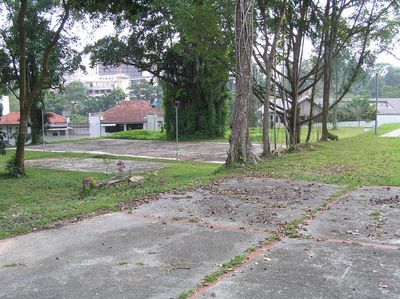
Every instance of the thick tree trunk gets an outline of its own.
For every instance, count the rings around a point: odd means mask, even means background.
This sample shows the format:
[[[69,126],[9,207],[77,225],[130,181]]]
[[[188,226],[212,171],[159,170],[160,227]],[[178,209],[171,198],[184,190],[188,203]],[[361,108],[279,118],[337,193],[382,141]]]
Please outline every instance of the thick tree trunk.
[[[16,163],[15,167],[20,171],[24,172],[25,165],[24,162],[25,162],[24,157],[25,143],[27,132],[28,123],[29,117],[29,113],[27,113],[21,109],[20,112],[20,122],[18,135],[16,145]]]
[[[40,110],[38,106],[36,103],[32,106],[32,110],[30,114],[31,126],[31,144],[34,145],[40,144],[41,140],[42,121],[42,117],[41,108]]]
[[[252,39],[253,30],[252,15],[253,15],[252,0],[236,0],[236,22],[235,26],[236,44],[236,98],[233,119],[231,125],[232,133],[230,139],[230,148],[226,164],[239,163],[255,163],[257,158],[252,149],[249,138],[249,116],[252,92],[251,77]]]

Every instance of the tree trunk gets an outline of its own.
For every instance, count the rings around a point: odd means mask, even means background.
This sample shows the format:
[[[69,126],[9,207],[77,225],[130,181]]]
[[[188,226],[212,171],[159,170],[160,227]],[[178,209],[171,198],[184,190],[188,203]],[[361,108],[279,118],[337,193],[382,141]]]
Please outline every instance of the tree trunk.
[[[335,129],[339,128],[337,126],[337,116],[338,108],[336,105],[332,110],[332,123],[333,129],[337,130]]]
[[[263,118],[263,157],[267,157],[271,155],[271,151],[270,134],[269,135],[270,129],[270,95],[271,81],[270,77],[271,73],[271,67],[267,65],[266,71],[265,86],[265,94],[263,106],[264,111]]]
[[[29,116],[28,118],[29,113],[27,113],[21,109],[20,112],[20,122],[18,135],[16,145],[16,162],[15,166],[18,170],[23,172],[20,174],[23,174],[25,166],[24,161],[24,155],[25,143],[27,132],[28,122]]]
[[[326,141],[330,139],[334,140],[338,139],[336,135],[329,133],[328,128],[328,119],[330,100],[331,73],[331,51],[333,47],[333,32],[337,29],[332,27],[337,25],[334,24],[335,12],[335,0],[333,0],[333,9],[332,16],[329,21],[330,21],[330,30],[327,30],[325,34],[324,45],[324,57],[323,80],[323,97],[322,120],[322,132],[320,141]],[[328,0],[326,6],[325,17],[328,22],[328,17],[330,12],[330,8],[331,0]]]
[[[34,145],[40,144],[41,140],[42,120],[42,116],[41,109],[39,109],[39,106],[36,102],[32,107],[31,114],[30,112],[31,128],[31,144]]]
[[[25,169],[24,168],[24,157],[25,139],[27,131],[29,108],[27,104],[28,91],[27,90],[27,77],[28,73],[27,71],[26,42],[25,19],[26,14],[28,5],[27,0],[21,0],[20,8],[18,18],[19,47],[19,58],[20,72],[19,76],[20,108],[20,117],[19,132],[16,144],[17,149],[16,154],[15,167],[21,170]]]
[[[252,4],[252,0],[236,0],[235,6],[236,20],[235,28],[236,44],[236,96],[233,119],[231,125],[232,133],[230,139],[230,148],[226,164],[241,163],[255,163],[257,158],[252,149],[249,138],[249,116],[252,92],[251,77],[252,40],[253,30],[253,23],[252,19],[253,13]]]

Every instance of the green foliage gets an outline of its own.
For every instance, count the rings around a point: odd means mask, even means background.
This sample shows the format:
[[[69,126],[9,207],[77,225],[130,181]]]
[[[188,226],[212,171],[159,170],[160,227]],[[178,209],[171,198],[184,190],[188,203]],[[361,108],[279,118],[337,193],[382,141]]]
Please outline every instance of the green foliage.
[[[88,116],[86,116],[78,114],[72,114],[70,117],[70,122],[73,123],[88,123]]]
[[[86,122],[89,113],[102,112],[116,105],[120,101],[126,98],[126,95],[121,88],[115,88],[110,93],[95,97],[89,97],[87,94],[87,89],[84,83],[79,81],[74,81],[65,86],[63,92],[56,92],[48,93],[46,97],[46,109],[58,113],[67,112],[74,116],[74,119],[80,122]]]
[[[113,134],[106,137],[106,138],[117,139],[121,139],[142,140],[166,140],[166,136],[165,133],[157,131],[147,130],[127,130],[129,131],[124,131],[113,133]]]
[[[209,181],[215,177],[215,171],[221,166],[213,164],[190,162],[165,162],[168,166],[159,170],[156,175],[144,174],[145,180],[139,188],[134,188],[128,183],[121,184],[112,187],[92,190],[87,196],[82,196],[82,178],[95,177],[100,182],[111,179],[112,174],[77,172],[28,167],[26,176],[21,179],[10,177],[5,173],[0,171],[0,196],[1,200],[0,213],[0,239],[45,227],[54,222],[75,217],[115,210],[118,203],[131,201],[146,195],[178,189],[194,188]],[[104,158],[100,156],[86,154],[35,152],[26,152],[26,159],[74,157],[79,158]],[[0,156],[0,168],[4,169],[7,160],[5,156]],[[117,162],[120,157],[107,156]],[[133,158],[126,157],[123,159],[128,160]]]
[[[359,121],[363,120],[366,121],[370,121],[375,119],[375,115],[376,113],[374,105],[370,102],[370,98],[365,96],[363,97],[355,97],[349,102],[343,103],[338,111],[338,121]]]
[[[17,164],[16,157],[14,154],[7,162],[6,166],[6,170],[9,175],[17,178],[21,177],[25,175],[25,170],[17,167],[16,164]]]
[[[190,290],[185,291],[179,294],[179,299],[185,299],[189,298],[192,294],[194,294],[195,289],[194,291],[194,289],[190,289]]]
[[[223,264],[221,268],[217,271],[213,273],[208,275],[204,278],[204,282],[207,283],[211,283],[215,281],[219,278],[224,274],[229,271],[233,268],[241,264],[246,260],[246,256],[242,255],[234,257],[230,262]]]
[[[108,37],[97,42],[90,50],[92,54],[92,63],[101,62],[107,65],[117,65],[123,62],[130,63],[141,69],[149,72],[160,79],[164,91],[163,104],[166,112],[165,117],[167,137],[172,139],[175,135],[175,101],[180,101],[179,128],[181,135],[202,134],[210,137],[223,135],[226,118],[226,103],[229,97],[226,87],[228,80],[228,73],[232,65],[232,25],[233,5],[214,0],[200,1],[185,1],[166,0],[149,3],[143,11],[132,19],[128,17],[130,36],[126,38]]]
[[[154,81],[149,82],[146,80],[140,80],[136,81],[132,80],[131,82],[130,91],[130,98],[134,100],[148,100],[155,104],[157,106],[161,106],[162,99],[163,97],[163,93],[161,84],[157,83],[152,82]]]
[[[0,155],[5,155],[6,153],[6,149],[5,151],[6,145],[6,137],[5,133],[0,130]]]
[[[120,101],[126,98],[126,95],[121,88],[114,88],[110,93],[97,97],[85,97],[81,103],[81,106],[79,106],[79,115],[87,115],[90,113],[102,112],[116,105]]]
[[[84,83],[80,81],[73,81],[62,88],[59,92],[49,92],[46,94],[46,98],[45,102],[46,106],[46,110],[55,112],[60,114],[66,110],[72,114],[80,114],[82,110],[87,97],[87,89]]]

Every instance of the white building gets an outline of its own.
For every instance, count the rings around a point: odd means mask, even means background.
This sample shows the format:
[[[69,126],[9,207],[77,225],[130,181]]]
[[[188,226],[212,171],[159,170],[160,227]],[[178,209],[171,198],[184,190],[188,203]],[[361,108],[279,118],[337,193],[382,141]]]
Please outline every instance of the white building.
[[[381,125],[389,123],[400,123],[400,98],[378,98],[377,109],[378,113],[377,114],[378,125]],[[370,101],[374,104],[374,99]]]
[[[134,100],[130,101],[121,101],[115,106],[102,113],[90,114],[89,117],[89,126],[90,136],[93,137],[103,136],[120,131],[135,130],[161,130],[164,123],[164,111],[160,108],[155,108],[151,106],[150,101],[142,100]]]
[[[10,108],[9,97],[7,96],[1,96],[0,99],[0,116],[9,114],[10,112]]]
[[[64,117],[53,112],[46,112],[47,116],[47,122],[45,125],[45,141],[56,141],[66,139],[68,138],[70,129],[68,125],[69,123],[68,119]],[[20,120],[20,112],[11,112],[0,117],[0,131],[4,132],[6,136],[6,140],[9,145],[15,145],[16,139],[18,135]],[[30,134],[31,130],[28,126],[28,134]]]
[[[126,100],[129,100],[130,86],[130,79],[128,75],[122,74],[118,74],[114,75],[95,75],[86,77],[82,80],[87,88],[88,96],[96,97],[97,96],[101,96],[111,92],[113,89],[120,88],[123,90],[126,95]]]

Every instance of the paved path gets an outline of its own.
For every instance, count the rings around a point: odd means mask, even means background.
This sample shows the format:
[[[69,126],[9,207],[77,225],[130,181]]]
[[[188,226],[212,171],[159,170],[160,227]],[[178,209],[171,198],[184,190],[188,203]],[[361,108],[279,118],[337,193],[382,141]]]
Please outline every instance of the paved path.
[[[176,142],[145,140],[130,140],[108,139],[98,139],[96,140],[89,140],[46,145],[46,150],[53,151],[81,152],[129,156],[151,158],[172,159],[176,159]],[[222,142],[179,142],[179,159],[184,160],[189,160],[213,162],[223,163],[226,159],[230,144]],[[28,146],[27,149],[38,150],[42,150],[42,145],[36,146]],[[256,144],[254,146],[256,153],[261,153],[261,146]]]
[[[31,167],[35,167],[55,169],[65,171],[95,172],[104,173],[139,173],[152,171],[167,166],[167,164],[158,162],[148,161],[125,160],[103,159],[88,158],[84,159],[78,158],[40,158],[42,159],[26,160],[24,165]],[[122,162],[120,168],[117,164]]]
[[[194,289],[194,298],[400,298],[400,188],[376,187],[360,188],[336,198],[341,190],[339,186],[296,181],[261,178],[230,179],[210,187],[187,192],[175,192],[157,196],[136,207],[132,213],[118,212],[97,217],[57,229],[48,230],[0,241],[0,298],[176,298],[184,291]],[[229,262],[234,256],[247,255],[246,261],[214,282],[197,287],[205,276],[220,269],[221,264]],[[275,232],[283,232],[296,237],[266,242]],[[290,224],[301,221],[295,231]]]
[[[392,131],[381,136],[382,137],[400,137],[400,129],[399,129]]]

